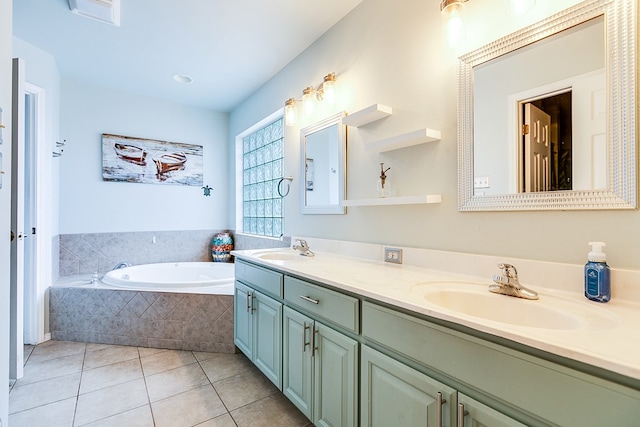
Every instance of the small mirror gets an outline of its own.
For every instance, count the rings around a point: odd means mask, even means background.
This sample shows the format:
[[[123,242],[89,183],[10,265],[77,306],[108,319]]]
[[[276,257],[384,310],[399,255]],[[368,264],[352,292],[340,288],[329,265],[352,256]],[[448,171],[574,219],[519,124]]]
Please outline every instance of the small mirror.
[[[636,207],[635,81],[636,77],[634,40],[636,18],[624,0],[589,0],[460,57],[459,67],[458,131],[459,157],[458,168],[459,190],[459,211],[485,210],[626,209]]]
[[[342,123],[342,118],[346,115],[342,112],[301,130],[301,166],[303,203],[302,214],[344,214],[345,210],[341,202],[345,197],[345,178],[346,128]]]

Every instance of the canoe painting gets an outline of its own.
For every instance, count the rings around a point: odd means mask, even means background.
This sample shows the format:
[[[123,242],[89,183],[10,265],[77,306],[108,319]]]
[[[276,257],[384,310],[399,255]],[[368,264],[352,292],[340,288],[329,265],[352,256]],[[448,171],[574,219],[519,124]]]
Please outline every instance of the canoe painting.
[[[203,182],[203,146],[197,145],[109,134],[102,134],[103,180],[121,182],[202,186]]]

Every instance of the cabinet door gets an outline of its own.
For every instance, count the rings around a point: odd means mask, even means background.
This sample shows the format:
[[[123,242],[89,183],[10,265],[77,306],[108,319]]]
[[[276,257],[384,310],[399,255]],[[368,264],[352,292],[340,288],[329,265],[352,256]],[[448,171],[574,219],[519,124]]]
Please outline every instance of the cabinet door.
[[[519,422],[471,398],[461,393],[458,393],[458,426],[465,427],[526,427],[526,425]]]
[[[453,426],[455,418],[456,398],[456,390],[449,387],[424,374],[405,365],[375,350],[363,345],[361,357],[361,425],[378,427],[399,426],[405,427],[422,426]],[[439,393],[443,402],[438,408]],[[441,416],[440,425],[437,421]]]
[[[285,306],[283,320],[283,393],[307,418],[312,419],[312,359],[311,336],[313,329],[313,320],[288,307]]]
[[[234,344],[251,360],[253,360],[253,345],[251,301],[250,301],[252,289],[237,281],[235,282],[234,303]]]
[[[256,366],[282,391],[282,365],[281,361],[282,345],[282,304],[254,290],[253,294],[251,307],[253,312],[253,360]]]
[[[357,389],[357,352],[358,342],[316,321],[314,331],[315,354],[314,369],[314,416],[313,421],[316,426],[336,427],[357,427],[358,408]]]

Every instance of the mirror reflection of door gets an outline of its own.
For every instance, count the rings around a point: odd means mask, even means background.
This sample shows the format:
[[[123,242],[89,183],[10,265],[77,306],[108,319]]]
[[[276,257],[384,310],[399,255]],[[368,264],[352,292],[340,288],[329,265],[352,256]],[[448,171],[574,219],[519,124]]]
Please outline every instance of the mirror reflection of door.
[[[566,90],[551,95],[536,99],[522,102],[522,121],[521,125],[523,140],[521,171],[521,191],[526,192],[572,190],[573,159],[572,116],[572,90]]]
[[[524,138],[525,158],[524,170],[525,176],[525,192],[548,191],[551,174],[550,166],[551,162],[551,149],[550,138],[551,116],[530,103],[524,104],[525,112]]]

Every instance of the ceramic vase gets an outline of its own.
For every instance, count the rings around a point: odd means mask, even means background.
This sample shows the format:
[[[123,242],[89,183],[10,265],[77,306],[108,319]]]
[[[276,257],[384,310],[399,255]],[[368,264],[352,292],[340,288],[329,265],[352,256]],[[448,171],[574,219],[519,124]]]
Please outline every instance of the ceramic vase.
[[[233,238],[229,232],[222,232],[214,235],[213,239],[211,241],[211,252],[212,258],[214,262],[231,262],[231,255],[230,253],[233,248]]]

